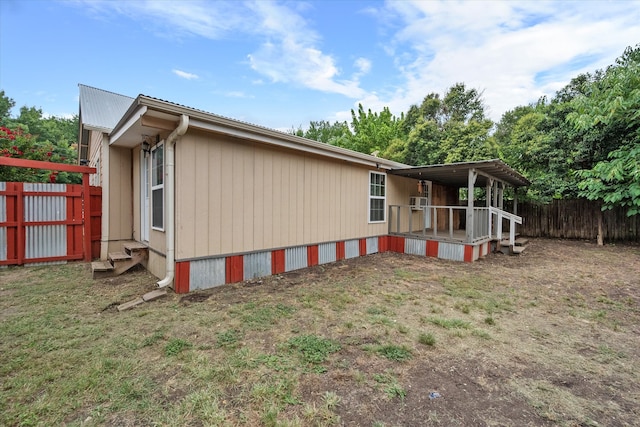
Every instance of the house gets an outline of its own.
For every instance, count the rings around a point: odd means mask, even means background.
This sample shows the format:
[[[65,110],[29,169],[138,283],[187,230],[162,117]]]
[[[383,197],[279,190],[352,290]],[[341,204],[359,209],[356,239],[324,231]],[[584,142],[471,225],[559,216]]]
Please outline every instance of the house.
[[[172,286],[177,293],[187,292],[388,250],[471,262],[488,253],[495,241],[501,241],[503,221],[509,224],[513,235],[519,217],[502,210],[503,188],[529,185],[527,180],[500,160],[415,167],[340,148],[143,95],[131,98],[80,84],[80,132],[79,161],[98,169],[93,182],[103,188],[101,259],[106,260],[126,242],[135,241],[149,252],[140,262],[160,280],[158,286]],[[474,206],[474,188],[482,188],[487,194],[485,206]],[[459,188],[467,188],[468,202],[460,207]]]

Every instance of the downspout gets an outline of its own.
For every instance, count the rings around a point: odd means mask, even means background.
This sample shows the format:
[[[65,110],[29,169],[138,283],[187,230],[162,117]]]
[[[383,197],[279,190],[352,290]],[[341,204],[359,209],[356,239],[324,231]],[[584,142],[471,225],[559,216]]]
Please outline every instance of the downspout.
[[[165,277],[156,284],[160,288],[168,286],[173,282],[175,274],[175,145],[179,138],[185,134],[189,125],[189,116],[183,114],[177,127],[171,133],[165,141],[166,153],[165,164],[166,168],[165,173],[165,196],[166,218],[165,232],[166,244],[166,272]]]
[[[99,168],[101,168],[100,178],[101,182],[99,183],[102,188],[102,207],[101,230],[101,237],[100,260],[107,260],[109,248],[109,241],[110,204],[109,202],[110,198],[110,160],[109,137],[105,134],[103,134],[101,143],[99,160],[100,160]]]

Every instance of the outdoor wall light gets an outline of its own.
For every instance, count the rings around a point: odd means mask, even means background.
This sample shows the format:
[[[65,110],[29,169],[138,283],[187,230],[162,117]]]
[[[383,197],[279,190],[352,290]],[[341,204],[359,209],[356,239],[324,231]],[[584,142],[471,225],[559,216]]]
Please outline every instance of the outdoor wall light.
[[[143,141],[142,144],[142,149],[145,154],[145,155],[149,154],[149,153],[151,149],[150,145],[147,141]]]

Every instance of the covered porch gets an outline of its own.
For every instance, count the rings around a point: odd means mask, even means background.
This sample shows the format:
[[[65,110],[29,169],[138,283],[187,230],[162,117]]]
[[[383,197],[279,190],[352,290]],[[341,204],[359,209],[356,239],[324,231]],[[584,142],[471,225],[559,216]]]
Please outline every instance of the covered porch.
[[[500,160],[493,160],[412,167],[392,170],[391,174],[412,178],[417,181],[417,196],[410,198],[408,205],[390,205],[388,214],[389,234],[392,235],[464,245],[478,246],[490,242],[501,242],[506,239],[511,250],[515,246],[517,233],[516,228],[518,224],[522,224],[522,218],[517,215],[517,201],[518,189],[531,184],[526,178]],[[447,189],[455,197],[447,197],[447,204],[439,203],[443,200],[432,203],[432,184]],[[513,187],[513,212],[505,211],[504,194],[507,187]],[[466,189],[467,200],[460,200],[459,194],[461,189]]]

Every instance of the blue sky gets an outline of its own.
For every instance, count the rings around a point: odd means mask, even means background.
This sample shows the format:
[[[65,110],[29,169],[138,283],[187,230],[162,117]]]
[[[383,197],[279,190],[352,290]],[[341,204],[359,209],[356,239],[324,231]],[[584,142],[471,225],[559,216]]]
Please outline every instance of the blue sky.
[[[3,0],[0,4],[0,88],[20,106],[37,106],[49,115],[66,116],[78,113],[78,83],[134,97],[141,93],[240,120],[282,130],[308,126],[310,120],[350,120],[350,110],[360,104],[376,112],[387,106],[397,116],[432,92],[443,94],[457,81],[482,91],[489,116],[497,122],[505,111],[555,93],[578,74],[609,66],[627,47],[640,43],[640,1],[553,1],[549,2],[491,1],[252,1],[248,2],[143,0],[120,2],[115,0],[69,1]]]

